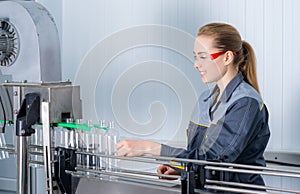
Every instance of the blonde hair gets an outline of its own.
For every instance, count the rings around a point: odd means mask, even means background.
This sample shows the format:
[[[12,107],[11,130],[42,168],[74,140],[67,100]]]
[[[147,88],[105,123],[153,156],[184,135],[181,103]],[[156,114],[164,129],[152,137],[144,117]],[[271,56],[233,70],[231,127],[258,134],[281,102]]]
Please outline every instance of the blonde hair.
[[[244,76],[246,82],[249,83],[259,94],[259,88],[257,80],[256,71],[256,59],[254,51],[250,44],[242,40],[240,35],[238,31],[232,26],[228,24],[222,23],[210,23],[200,28],[197,35],[200,36],[200,35],[212,37],[214,40],[214,47],[220,49],[220,51],[225,51],[229,50],[235,53],[233,64],[237,66],[239,71],[241,71]]]

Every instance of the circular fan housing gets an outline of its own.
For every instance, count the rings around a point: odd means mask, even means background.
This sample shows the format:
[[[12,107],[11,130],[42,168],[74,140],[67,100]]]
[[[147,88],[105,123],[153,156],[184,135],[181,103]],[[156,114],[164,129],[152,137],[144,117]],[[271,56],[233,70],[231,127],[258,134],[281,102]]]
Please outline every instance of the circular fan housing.
[[[18,34],[16,29],[11,23],[6,20],[0,19],[0,66],[11,66],[16,60],[18,56],[19,50],[19,39]]]

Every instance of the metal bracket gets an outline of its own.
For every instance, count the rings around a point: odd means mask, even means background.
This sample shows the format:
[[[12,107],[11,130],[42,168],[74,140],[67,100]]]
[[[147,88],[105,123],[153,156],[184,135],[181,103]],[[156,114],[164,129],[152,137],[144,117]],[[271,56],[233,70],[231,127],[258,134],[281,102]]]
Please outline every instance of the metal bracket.
[[[30,93],[26,94],[20,109],[17,116],[16,123],[16,135],[19,136],[29,136],[33,133],[36,132],[31,127],[39,120],[40,114],[40,98],[39,94],[35,93]]]

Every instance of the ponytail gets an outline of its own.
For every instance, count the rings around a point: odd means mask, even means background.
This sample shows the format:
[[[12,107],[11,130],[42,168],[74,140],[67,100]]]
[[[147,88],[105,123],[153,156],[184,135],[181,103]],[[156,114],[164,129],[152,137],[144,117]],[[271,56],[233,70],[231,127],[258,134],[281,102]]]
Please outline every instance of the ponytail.
[[[258,93],[260,93],[257,79],[256,72],[256,61],[255,54],[253,49],[249,43],[245,41],[242,41],[242,55],[243,60],[238,64],[239,70],[240,71],[241,71],[244,76],[246,82],[250,84]]]

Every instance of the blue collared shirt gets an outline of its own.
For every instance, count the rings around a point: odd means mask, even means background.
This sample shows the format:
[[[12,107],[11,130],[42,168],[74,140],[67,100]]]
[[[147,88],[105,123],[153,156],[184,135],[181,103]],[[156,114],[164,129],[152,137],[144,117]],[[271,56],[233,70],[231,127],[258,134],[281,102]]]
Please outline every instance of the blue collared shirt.
[[[238,73],[230,82],[226,87],[219,100],[216,100],[219,90],[217,86],[211,91],[205,91],[199,98],[192,115],[188,129],[188,144],[187,149],[180,149],[171,147],[166,145],[162,145],[161,156],[170,156],[193,159],[218,161],[261,166],[265,166],[265,162],[263,154],[269,140],[270,134],[268,123],[268,111],[261,98],[255,89],[245,82],[242,73]],[[235,174],[231,174],[230,179],[236,182],[252,183],[259,184],[264,184],[262,179],[259,175]]]

